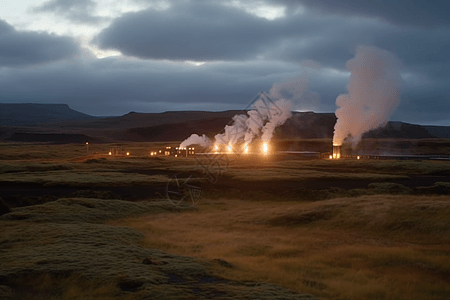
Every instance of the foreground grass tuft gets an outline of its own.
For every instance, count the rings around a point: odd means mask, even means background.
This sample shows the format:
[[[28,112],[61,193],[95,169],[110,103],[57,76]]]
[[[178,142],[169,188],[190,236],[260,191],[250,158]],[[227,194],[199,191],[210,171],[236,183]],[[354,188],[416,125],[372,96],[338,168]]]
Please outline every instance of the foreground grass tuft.
[[[109,200],[85,198],[63,198],[55,201],[46,203],[41,205],[37,205],[17,208],[10,213],[1,217],[0,220],[20,220],[34,222],[54,222],[77,223],[81,222],[90,223],[100,222],[106,220],[147,213],[153,214],[171,211],[180,211],[188,208],[183,206],[173,206],[167,199],[147,201],[137,202],[131,202],[119,200]]]
[[[348,229],[356,228],[384,235],[406,234],[435,236],[450,243],[450,201],[448,196],[423,197],[417,196],[398,196],[379,195],[375,196],[364,196],[356,198],[341,198],[307,204],[301,209],[280,214],[268,220],[269,224],[281,226],[309,225],[314,224],[321,227]]]

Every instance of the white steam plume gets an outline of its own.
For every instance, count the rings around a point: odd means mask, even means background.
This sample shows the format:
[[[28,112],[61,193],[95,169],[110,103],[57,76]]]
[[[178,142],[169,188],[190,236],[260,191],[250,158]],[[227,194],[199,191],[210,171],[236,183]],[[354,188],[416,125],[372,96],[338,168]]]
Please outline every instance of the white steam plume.
[[[235,144],[243,141],[249,145],[255,138],[260,137],[264,142],[268,142],[272,139],[274,131],[276,127],[284,124],[286,120],[292,116],[292,108],[299,105],[304,106],[309,104],[304,102],[312,102],[317,103],[319,98],[317,93],[307,91],[308,86],[307,75],[302,75],[276,83],[272,87],[270,91],[270,97],[276,101],[269,100],[266,93],[261,93],[258,100],[254,102],[250,110],[245,114],[240,114],[233,117],[230,125],[226,125],[223,133],[217,134],[214,138],[214,143],[217,147],[223,144]],[[183,143],[179,146],[183,148],[191,144],[201,144],[202,146],[211,145],[211,141],[206,136],[200,137],[194,133],[190,138],[182,142]]]
[[[285,123],[288,118],[292,116],[292,102],[284,99],[280,99],[274,102],[259,99],[254,104],[251,111],[250,109],[247,113],[248,116],[245,125],[246,125],[244,139],[245,143],[248,144],[252,142],[255,137],[260,136],[263,142],[269,142],[272,138],[275,128]]]
[[[181,143],[179,147],[181,148],[185,148],[190,145],[197,144],[198,144],[205,148],[210,146],[211,144],[211,140],[203,134],[203,136],[200,136],[196,134],[192,134],[192,135]]]
[[[248,112],[247,111],[248,117],[246,121],[246,132],[244,138],[246,144],[250,144],[255,137],[260,134],[260,131],[265,122],[267,118],[267,116],[260,114],[258,111],[254,110],[250,110]],[[260,101],[262,100],[257,100]]]
[[[273,133],[276,127],[284,124],[286,120],[292,116],[292,111],[291,113],[292,106],[292,102],[282,99],[275,102],[275,104],[277,109],[273,110],[271,117],[267,123],[266,123],[262,129],[262,134],[261,138],[263,142],[268,142],[272,139]]]
[[[280,99],[274,102],[270,101],[266,98],[263,101],[264,94],[260,94],[260,99],[253,104],[251,110],[247,111],[247,115],[243,114],[239,114],[234,116],[230,125],[226,125],[223,133],[217,134],[214,138],[214,143],[217,147],[223,144],[235,144],[244,141],[248,144],[252,142],[254,138],[259,137],[265,142],[268,142],[272,139],[275,128],[283,124],[292,114],[292,102],[284,99]],[[194,134],[180,144],[181,149],[192,144],[199,144],[205,147],[210,147],[211,141],[204,135],[201,137],[196,134]]]
[[[337,118],[337,122],[334,129],[333,145],[341,145],[346,137],[351,135],[350,142],[356,147],[363,134],[369,130],[374,129],[386,123],[399,103],[399,90],[402,82],[400,74],[401,64],[395,55],[387,51],[371,46],[361,46],[356,49],[355,57],[347,62],[346,67],[351,73],[349,81],[347,85],[348,94],[342,94],[337,97],[336,102],[338,108],[335,113]]]
[[[261,98],[254,103],[251,110],[247,111],[247,115],[242,114],[233,116],[233,121],[230,125],[226,125],[224,129],[224,133],[215,135],[215,145],[219,146],[223,144],[235,144],[243,141],[247,144],[251,143],[255,137],[260,137],[265,142],[270,142],[276,127],[281,125],[292,115],[291,111],[292,105],[290,101],[282,99],[272,102],[267,99],[263,100],[264,94],[260,94]]]
[[[240,141],[244,138],[246,132],[247,126],[246,124],[247,120],[247,116],[240,114],[241,115],[236,115],[232,118],[233,122],[229,125],[225,126],[223,134],[217,134],[215,137],[215,145],[220,146],[218,145],[225,144],[234,144]]]
[[[319,66],[314,66],[314,70],[309,66],[314,62],[309,62],[309,64],[303,63],[304,74],[295,77],[287,78],[280,82],[273,84],[269,93],[272,99],[284,99],[292,102],[292,110],[314,110],[318,108],[320,103],[320,97],[318,93],[308,89],[309,85],[309,77],[321,71]]]

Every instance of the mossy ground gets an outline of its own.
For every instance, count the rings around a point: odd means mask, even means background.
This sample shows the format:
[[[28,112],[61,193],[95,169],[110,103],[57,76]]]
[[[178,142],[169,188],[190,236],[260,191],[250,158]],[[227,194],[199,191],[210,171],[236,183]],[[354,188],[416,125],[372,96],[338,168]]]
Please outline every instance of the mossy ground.
[[[448,299],[450,281],[450,163],[445,161],[301,160],[281,160],[270,157],[254,159],[242,157],[228,160],[216,183],[203,181],[202,197],[196,207],[175,207],[162,195],[146,193],[154,190],[160,193],[173,174],[186,173],[204,176],[199,161],[193,158],[146,157],[146,150],[162,146],[145,143],[124,145],[133,154],[129,157],[111,157],[106,154],[111,145],[93,145],[88,156],[85,145],[62,145],[0,144],[0,183],[4,191],[12,188],[22,194],[3,197],[13,212],[0,216],[0,298],[29,299],[308,299],[310,294],[323,299]],[[118,197],[116,189],[123,189],[132,195],[143,189],[140,197]],[[71,191],[64,195],[55,193],[65,190]]]
[[[166,200],[160,201],[131,203],[127,201],[111,200],[67,198],[48,203],[15,209],[12,213],[0,216],[0,225],[3,229],[0,235],[0,299],[7,299],[208,299],[212,297],[220,299],[247,299],[252,296],[261,299],[310,299],[311,297],[268,283],[242,282],[224,279],[209,272],[206,266],[212,262],[198,261],[191,257],[176,255],[143,246],[143,234],[129,227],[115,226],[103,224],[108,219],[145,214],[147,217],[165,212],[189,211],[186,207],[175,207]]]

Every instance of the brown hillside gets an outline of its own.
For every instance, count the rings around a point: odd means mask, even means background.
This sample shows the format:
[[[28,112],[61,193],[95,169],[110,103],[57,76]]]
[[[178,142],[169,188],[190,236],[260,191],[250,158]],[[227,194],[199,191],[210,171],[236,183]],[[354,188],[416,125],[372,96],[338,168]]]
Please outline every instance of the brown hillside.
[[[175,141],[182,141],[194,133],[201,135],[205,134],[212,139],[215,135],[223,132],[225,126],[231,122],[234,115],[244,113],[244,111],[229,111],[217,112],[195,111],[173,111],[161,113],[132,113],[119,117],[99,119],[90,121],[70,122],[48,124],[37,127],[6,127],[0,128],[0,140],[26,142],[78,143],[86,141],[107,142],[133,141],[138,142]],[[293,112],[293,116],[283,125],[275,130],[274,139],[301,139],[332,138],[336,119],[334,113]],[[389,122],[384,126],[368,132],[363,137],[367,138],[424,139],[429,138],[435,138],[425,126],[396,122]]]
[[[179,141],[185,139],[194,133],[201,134],[205,134],[212,139],[217,133],[222,132],[223,128],[230,122],[230,117],[220,117],[211,119],[192,121],[172,124],[168,124],[150,127],[128,129],[122,134],[118,134],[116,137],[121,140],[130,141],[149,141],[153,142],[162,141]]]
[[[99,119],[90,121],[80,122],[69,122],[49,124],[47,127],[54,128],[60,128],[62,127],[81,130],[88,129],[116,130],[156,126],[167,124],[215,118],[220,118],[225,117],[230,119],[235,115],[243,111],[230,110],[230,111],[217,112],[203,111],[172,111],[160,113],[141,113],[131,112],[123,116]]]

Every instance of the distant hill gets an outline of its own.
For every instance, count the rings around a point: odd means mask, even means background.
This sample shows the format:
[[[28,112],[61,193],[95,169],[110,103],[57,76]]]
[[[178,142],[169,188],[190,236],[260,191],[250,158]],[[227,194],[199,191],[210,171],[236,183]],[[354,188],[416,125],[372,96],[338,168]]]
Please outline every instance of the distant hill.
[[[131,128],[114,135],[116,139],[128,141],[176,141],[183,140],[194,133],[202,135],[204,134],[211,138],[218,133],[222,133],[225,126],[230,123],[232,117],[237,113],[242,113],[242,111],[226,111],[228,112],[215,113],[211,112],[203,116],[210,118],[145,127]],[[300,139],[333,138],[334,126],[337,119],[334,113],[293,112],[293,116],[282,125],[275,129],[274,138],[279,139]],[[370,131],[364,134],[363,138],[397,138],[412,139],[435,138],[435,136],[429,133],[423,126],[399,122],[389,122],[384,126]]]
[[[246,113],[244,111],[235,110],[218,112],[200,111],[173,111],[161,113],[138,113],[132,112],[120,117],[97,118],[80,113],[70,109],[67,105],[45,105],[23,104],[24,111],[19,113],[19,106],[0,104],[1,113],[0,120],[10,119],[9,127],[0,127],[0,140],[8,141],[27,142],[76,143],[81,143],[85,141],[100,142],[145,142],[182,141],[194,133],[214,138],[217,133],[222,133],[224,128],[236,114]],[[336,119],[335,113],[293,112],[293,116],[283,125],[275,129],[274,139],[301,139],[332,138]],[[389,122],[384,126],[370,131],[364,134],[362,138],[390,138],[413,139],[436,138],[450,138],[450,127],[438,126],[424,126],[399,122]],[[22,125],[11,126],[12,115],[20,116],[15,122]],[[44,119],[48,122],[52,121],[55,123],[41,123],[37,124]],[[8,108],[11,114],[4,113]],[[37,116],[42,117],[39,121]],[[22,124],[32,124],[27,126]]]
[[[436,137],[441,138],[445,138],[449,139],[450,137],[450,126],[423,126],[429,133]]]
[[[64,144],[73,143],[80,143],[84,144],[88,141],[97,142],[97,140],[82,134],[58,133],[54,134],[50,133],[31,133],[27,132],[23,133],[19,132],[14,132],[12,135],[5,139],[5,141],[21,142],[44,143]]]
[[[33,126],[38,124],[47,123],[67,121],[73,121],[92,120],[98,118],[71,109],[67,104],[36,104],[32,103],[14,104],[9,104],[0,103],[0,126]]]
[[[400,122],[394,122],[390,121],[386,125],[368,132],[363,135],[363,138],[393,138],[414,139],[433,138],[437,138],[427,130],[424,126],[406,123]]]
[[[123,132],[121,136],[115,136],[119,139],[129,141],[150,141],[154,142],[159,141],[182,141],[194,133],[204,134],[211,138],[222,131],[225,126],[231,121],[231,117],[219,117],[215,118],[212,118],[176,123],[160,125],[150,127],[132,128]]]
[[[233,115],[245,113],[242,111],[227,111],[225,112],[210,112],[204,116],[208,118],[184,122],[172,123],[154,126],[127,129],[121,136],[116,135],[117,139],[131,141],[177,141],[185,139],[194,133],[202,135],[202,133],[213,139],[217,133],[222,133],[225,126],[230,124]],[[331,137],[336,119],[334,113],[320,114],[309,112],[293,112],[293,116],[283,125],[278,128],[275,133],[275,138],[324,138]],[[176,112],[171,113],[176,115]]]
[[[171,111],[160,113],[141,113],[131,112],[125,115],[117,117],[111,117],[99,119],[87,122],[76,122],[64,123],[64,125],[73,129],[88,130],[97,130],[99,129],[116,130],[147,127],[186,122],[216,118],[222,118],[222,117],[231,119],[235,115],[243,112],[236,110],[230,110],[228,111],[217,112],[203,111]],[[59,124],[49,124],[48,127],[53,127]]]

